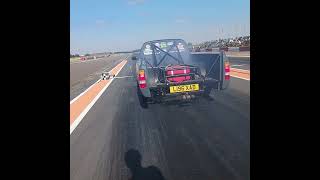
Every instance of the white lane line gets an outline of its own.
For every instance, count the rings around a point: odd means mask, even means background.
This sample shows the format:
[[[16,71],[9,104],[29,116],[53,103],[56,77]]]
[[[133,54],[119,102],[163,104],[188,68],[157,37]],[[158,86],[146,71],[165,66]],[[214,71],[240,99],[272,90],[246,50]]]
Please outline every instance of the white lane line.
[[[250,58],[250,55],[238,55],[240,56],[234,55],[226,55],[227,57],[238,58],[244,57],[245,58]]]
[[[250,70],[246,70],[237,68],[229,68],[232,70],[241,72],[246,73],[250,73]]]
[[[231,67],[237,67],[244,66],[244,64],[234,64],[236,65],[231,65]]]
[[[133,78],[133,76],[121,76],[117,77],[113,77],[116,79],[129,78]]]
[[[100,81],[101,79],[100,78],[87,89],[76,97],[71,101],[70,100],[70,105],[85,93],[93,87],[93,85],[94,85]]]
[[[70,101],[70,105],[85,93],[89,90],[90,90],[90,88],[101,80],[100,77],[96,82],[91,85],[90,87],[80,94],[72,100]],[[126,60],[129,56],[125,58]]]
[[[110,84],[113,80],[112,78],[106,85],[98,94],[88,105],[81,113],[71,125],[70,128],[70,136],[74,130],[79,124],[83,118],[91,108],[98,99]]]
[[[83,118],[95,103],[100,97],[103,93],[108,87],[112,82],[115,79],[110,79],[108,83],[106,85],[97,95],[81,113],[72,124],[70,127],[70,136],[74,130],[79,124]],[[126,64],[125,62],[120,69],[115,75],[116,77],[119,74],[122,69]]]
[[[233,77],[245,80],[250,81],[250,79],[237,76],[233,75],[231,75],[229,76]]]

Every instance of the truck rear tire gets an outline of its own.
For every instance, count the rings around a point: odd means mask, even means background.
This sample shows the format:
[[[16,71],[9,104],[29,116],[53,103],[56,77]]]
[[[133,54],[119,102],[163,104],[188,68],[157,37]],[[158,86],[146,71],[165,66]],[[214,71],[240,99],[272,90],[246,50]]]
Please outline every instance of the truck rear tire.
[[[206,87],[205,87],[204,91],[204,95],[207,96],[209,96],[211,92],[212,88],[213,87],[208,86]]]
[[[213,88],[211,87],[207,87],[204,91],[203,97],[208,100],[211,101],[213,100],[213,97],[210,96],[210,94]]]
[[[147,101],[148,103],[148,98],[144,96],[143,95],[137,83],[137,93],[140,105],[142,108],[148,108],[148,104]]]

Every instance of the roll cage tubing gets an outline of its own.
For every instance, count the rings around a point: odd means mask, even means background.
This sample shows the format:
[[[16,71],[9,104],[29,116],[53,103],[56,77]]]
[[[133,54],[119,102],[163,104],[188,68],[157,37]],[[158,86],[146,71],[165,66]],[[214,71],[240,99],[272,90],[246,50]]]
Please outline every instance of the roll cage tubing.
[[[154,65],[155,63],[158,67],[160,65],[166,56],[167,55],[171,57],[175,60],[179,62],[179,64],[184,62],[183,61],[179,50],[179,49],[176,44],[176,41],[174,41],[174,44],[169,48],[168,52],[167,52],[156,46],[152,43],[150,43],[152,47],[153,53],[153,57],[155,61]],[[156,64],[155,50],[155,48],[165,53],[165,55],[163,56],[158,64]],[[168,53],[173,47],[176,47],[178,51],[178,55],[180,59],[180,60]],[[205,78],[210,74],[213,68],[217,62],[221,55],[220,53],[219,56],[216,57],[213,64],[211,66],[208,72],[204,77]]]
[[[174,44],[169,48],[168,52],[167,52],[156,46],[152,43],[150,43],[153,51],[152,55],[153,54],[154,63],[157,67],[158,66],[162,63],[164,59],[167,55],[171,57],[175,60],[178,61],[179,64],[183,63],[182,57],[178,48],[176,44],[176,41],[174,41]],[[163,57],[160,59],[159,63],[157,63],[157,59],[155,55],[155,49],[161,50],[160,51],[165,53]],[[176,47],[178,51],[178,55],[180,59],[177,58],[173,56],[169,53],[172,49],[174,47]]]

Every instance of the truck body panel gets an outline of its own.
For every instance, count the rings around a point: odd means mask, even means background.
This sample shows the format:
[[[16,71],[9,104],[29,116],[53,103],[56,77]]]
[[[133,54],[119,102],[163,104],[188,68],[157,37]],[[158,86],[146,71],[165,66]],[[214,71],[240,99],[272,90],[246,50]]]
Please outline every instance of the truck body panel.
[[[161,40],[151,41],[144,43],[138,55],[136,65],[136,72],[137,86],[142,96],[149,99],[158,100],[187,95],[188,96],[209,95],[212,89],[222,90],[227,88],[230,80],[229,74],[230,66],[224,51],[214,52],[202,52],[190,53],[186,43],[180,39],[167,39]]]

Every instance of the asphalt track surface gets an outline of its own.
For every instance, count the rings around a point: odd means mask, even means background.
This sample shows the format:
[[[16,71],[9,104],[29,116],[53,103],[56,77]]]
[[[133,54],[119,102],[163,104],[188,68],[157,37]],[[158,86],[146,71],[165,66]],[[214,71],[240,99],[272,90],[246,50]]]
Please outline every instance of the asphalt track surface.
[[[137,149],[142,156],[142,167],[152,166],[157,167],[165,178],[174,180],[183,179],[192,179],[201,180],[212,179],[227,180],[240,179],[246,180],[250,179],[250,81],[235,78],[231,78],[231,82],[229,87],[226,91],[214,92],[210,95],[214,97],[212,101],[201,99],[195,104],[174,105],[152,104],[146,109],[141,108],[137,95],[135,82],[133,78],[115,79],[90,110],[70,136],[70,180],[77,180],[97,179],[106,180],[128,180],[131,175],[124,161],[125,153],[130,149]],[[94,65],[88,63],[84,69],[89,69],[86,74],[99,74],[99,68],[112,68],[112,63],[120,62],[123,57],[113,57],[102,60],[107,62],[98,68]],[[132,76],[134,62],[129,60],[118,76]],[[87,79],[86,75],[73,75],[76,83],[81,76]],[[71,75],[76,69],[71,70]]]
[[[74,63],[70,63],[70,100],[71,100],[82,92],[99,79],[103,70],[108,71],[110,70],[119,63],[122,62],[120,61],[129,55],[112,55],[112,56],[104,58],[93,60],[83,61],[79,61]]]
[[[244,69],[245,70],[250,70],[250,57],[228,57],[232,68]]]

